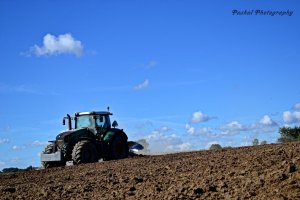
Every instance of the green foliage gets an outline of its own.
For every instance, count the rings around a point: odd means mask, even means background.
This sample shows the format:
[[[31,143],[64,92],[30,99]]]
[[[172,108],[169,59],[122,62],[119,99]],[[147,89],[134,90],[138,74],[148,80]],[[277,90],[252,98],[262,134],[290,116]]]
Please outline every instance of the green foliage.
[[[268,143],[266,142],[268,141],[264,140],[260,142],[259,139],[255,138],[252,142],[253,146],[262,145],[264,145]]]
[[[260,142],[260,145],[264,145],[268,143],[266,142],[268,141],[264,140]]]
[[[24,170],[26,171],[30,171],[36,169],[32,166],[30,166],[25,169]]]
[[[212,144],[209,149],[210,150],[218,150],[222,149],[221,145],[219,144]]]
[[[252,142],[253,146],[255,146],[259,145],[259,141],[256,137]]]
[[[294,141],[300,140],[300,127],[295,126],[294,128],[288,127],[281,127],[279,130],[279,132],[281,136],[282,137],[278,138],[278,142],[281,143],[289,142]]]
[[[32,166],[30,166],[24,169],[16,168],[17,167],[4,168],[1,173],[9,173],[13,172],[28,171],[34,170],[37,169]]]
[[[4,168],[2,171],[3,173],[16,172],[21,170],[19,168],[11,167],[9,168]]]

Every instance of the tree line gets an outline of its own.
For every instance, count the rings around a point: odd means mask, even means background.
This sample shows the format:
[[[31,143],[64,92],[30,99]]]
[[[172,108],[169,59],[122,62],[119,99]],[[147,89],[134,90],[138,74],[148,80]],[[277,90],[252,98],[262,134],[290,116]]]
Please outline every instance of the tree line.
[[[28,167],[24,169],[13,167],[5,168],[1,170],[3,171],[0,171],[0,173],[8,173],[13,172],[28,171],[35,170],[38,168],[31,166]]]
[[[279,128],[280,137],[277,140],[278,143],[283,143],[295,141],[300,141],[300,126],[290,127],[284,127],[286,126]],[[223,147],[219,144],[212,144],[209,149],[210,150],[214,150],[231,148],[230,146],[226,147]],[[254,146],[267,144],[267,142],[266,140],[260,141],[256,138],[252,141],[252,145]]]
[[[300,126],[295,126],[294,128],[288,127],[281,127],[279,130],[279,132],[281,136],[282,137],[278,138],[278,142],[281,143],[296,141],[299,141],[300,139]]]

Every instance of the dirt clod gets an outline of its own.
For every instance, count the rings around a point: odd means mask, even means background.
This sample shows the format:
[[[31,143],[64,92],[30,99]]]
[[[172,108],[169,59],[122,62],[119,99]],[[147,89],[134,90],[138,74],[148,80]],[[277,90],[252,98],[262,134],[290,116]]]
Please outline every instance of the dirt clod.
[[[209,191],[212,192],[217,192],[217,188],[214,186],[209,186]]]
[[[196,188],[194,191],[194,192],[196,195],[200,195],[204,193],[203,189],[201,188]]]
[[[297,169],[296,165],[292,164],[289,166],[289,172],[292,173],[297,171]]]
[[[3,189],[4,192],[15,193],[16,192],[16,188],[12,187],[8,187]]]

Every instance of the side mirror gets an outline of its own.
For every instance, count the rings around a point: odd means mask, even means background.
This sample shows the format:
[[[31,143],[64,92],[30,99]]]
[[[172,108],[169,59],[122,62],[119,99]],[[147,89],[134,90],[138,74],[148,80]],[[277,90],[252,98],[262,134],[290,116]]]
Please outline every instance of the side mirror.
[[[112,126],[113,128],[118,127],[118,125],[117,121],[113,121]]]
[[[63,118],[63,120],[62,124],[65,125],[65,118]]]

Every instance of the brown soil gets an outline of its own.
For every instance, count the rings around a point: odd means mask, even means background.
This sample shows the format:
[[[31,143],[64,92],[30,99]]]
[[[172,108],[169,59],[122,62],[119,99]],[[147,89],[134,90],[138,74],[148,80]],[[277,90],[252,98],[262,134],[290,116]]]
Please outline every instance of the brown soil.
[[[265,145],[253,147],[246,147],[214,151],[203,151],[154,156],[137,157],[116,161],[111,161],[89,164],[25,172],[5,174],[0,174],[0,199],[125,199],[248,199],[300,199],[300,143],[290,143],[288,144]]]

